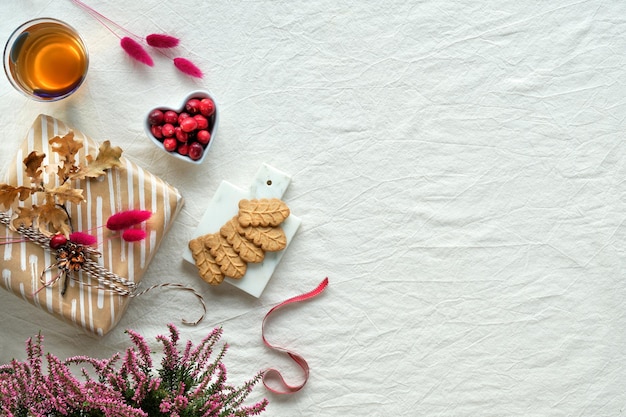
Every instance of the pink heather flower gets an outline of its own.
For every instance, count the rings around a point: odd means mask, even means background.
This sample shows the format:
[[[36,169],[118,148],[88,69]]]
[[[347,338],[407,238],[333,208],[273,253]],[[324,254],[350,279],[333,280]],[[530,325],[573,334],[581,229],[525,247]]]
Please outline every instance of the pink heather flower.
[[[182,359],[177,348],[179,333],[175,326],[169,324],[169,335],[158,336],[157,340],[162,343],[164,356],[161,368],[153,369],[150,349],[142,336],[132,330],[127,332],[134,346],[127,348],[123,360],[118,352],[109,359],[97,359],[84,356],[75,356],[62,361],[50,353],[46,355],[47,373],[43,373],[43,336],[27,340],[26,347],[28,359],[23,362],[14,360],[8,364],[0,365],[0,416],[18,416],[49,417],[61,415],[147,417],[148,413],[143,408],[148,400],[159,399],[157,404],[151,404],[149,409],[157,409],[171,416],[191,415],[198,416],[253,416],[264,412],[269,402],[265,399],[251,405],[243,405],[244,401],[261,378],[261,373],[238,387],[227,384],[227,369],[222,361],[228,345],[223,346],[215,358],[209,358],[222,333],[222,329],[215,329],[204,338],[198,347],[187,341]],[[81,368],[82,378],[76,378],[70,370],[69,365],[88,365],[96,374],[96,378],[91,378],[86,367]]]
[[[163,335],[159,335],[155,338],[159,341],[163,343],[165,355],[162,360],[162,365],[163,369],[168,370],[175,370],[178,366],[180,361],[179,352],[177,348],[176,344],[178,340],[178,333],[175,327],[171,324],[169,325],[170,331],[170,336],[169,338]]]
[[[139,352],[139,357],[141,360],[142,365],[146,370],[152,367],[151,351],[149,346],[143,337],[138,333],[132,330],[127,330],[126,332],[129,336],[131,340]]]
[[[186,346],[183,352],[182,361],[184,363],[189,363],[189,362],[191,351],[193,347],[193,344],[189,339],[186,344]]]

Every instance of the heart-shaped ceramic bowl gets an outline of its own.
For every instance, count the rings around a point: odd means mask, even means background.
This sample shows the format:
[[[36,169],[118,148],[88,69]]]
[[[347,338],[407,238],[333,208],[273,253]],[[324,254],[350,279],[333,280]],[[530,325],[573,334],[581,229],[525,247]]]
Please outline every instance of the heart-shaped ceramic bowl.
[[[198,164],[202,163],[206,157],[211,146],[215,140],[219,119],[219,111],[217,103],[211,94],[205,90],[195,90],[186,95],[180,105],[177,108],[164,105],[153,108],[148,112],[144,121],[144,128],[147,135],[153,142],[158,147],[165,152],[174,157],[189,163]],[[175,131],[183,128],[180,115],[185,114],[191,117],[209,114],[199,111],[194,114],[186,110],[187,103],[194,98],[200,101],[207,99],[212,101],[214,105],[214,110],[212,114],[205,117],[207,125],[206,129],[201,128],[202,120],[196,129],[189,130],[189,126],[184,126],[190,131],[182,133]],[[167,123],[172,126],[164,127],[167,120],[160,121],[156,118],[152,116],[155,110],[160,110],[164,115],[167,110],[173,111],[179,116],[176,123]],[[209,134],[208,144],[205,133],[200,141],[198,133],[201,130],[207,130]],[[164,135],[164,130],[171,130],[172,127],[176,133]],[[198,144],[202,147],[201,155],[197,158]],[[166,140],[174,138],[176,145],[173,149],[172,140]],[[196,152],[193,158],[190,155],[190,151]],[[187,141],[182,140],[187,133]],[[177,139],[178,134],[184,136]],[[192,151],[192,147],[197,148]],[[184,144],[188,147],[185,149]]]

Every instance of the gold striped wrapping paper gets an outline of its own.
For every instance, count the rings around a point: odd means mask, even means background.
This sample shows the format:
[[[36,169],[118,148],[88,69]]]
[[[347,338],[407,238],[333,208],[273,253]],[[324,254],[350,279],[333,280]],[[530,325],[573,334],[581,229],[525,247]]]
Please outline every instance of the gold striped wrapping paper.
[[[177,189],[122,156],[123,167],[110,169],[105,176],[98,179],[76,181],[73,188],[81,188],[86,201],[78,205],[69,204],[68,209],[74,231],[89,231],[97,237],[99,243],[98,250],[102,255],[98,261],[103,267],[132,282],[139,283],[165,235],[183,204],[183,199]],[[55,261],[52,253],[30,242],[19,242],[0,245],[0,286],[55,317],[79,327],[92,334],[103,335],[113,329],[127,309],[130,298],[97,287],[97,281],[82,271],[75,275],[79,281],[72,279],[65,295],[61,295],[61,285],[55,285],[34,294],[41,286],[40,277],[43,270]],[[34,122],[16,156],[7,168],[4,182],[13,185],[29,185],[29,180],[24,171],[23,159],[34,149],[46,153],[45,165],[58,162],[56,154],[50,150],[48,140],[57,135],[65,135],[70,129],[85,142],[77,158],[81,162],[87,154],[96,155],[100,144],[79,131],[50,116],[40,114]],[[127,209],[150,210],[153,214],[144,226],[148,237],[143,241],[131,243],[124,242],[120,237],[102,226],[111,214]],[[11,232],[7,227],[1,226],[0,235],[6,239],[19,238],[19,234]],[[44,175],[44,181],[54,186],[58,180],[55,173]],[[37,204],[37,195],[25,201],[24,205]]]

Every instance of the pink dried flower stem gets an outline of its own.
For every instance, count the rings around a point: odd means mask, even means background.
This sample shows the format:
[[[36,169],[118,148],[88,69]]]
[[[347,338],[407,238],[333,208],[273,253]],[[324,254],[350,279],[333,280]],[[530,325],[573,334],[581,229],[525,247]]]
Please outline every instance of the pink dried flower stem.
[[[172,48],[179,45],[180,40],[173,36],[165,34],[148,34],[145,39],[146,43],[151,46],[157,48]]]
[[[69,237],[69,239],[71,242],[86,246],[91,246],[97,244],[97,238],[90,234],[83,232],[77,231],[79,232],[72,232]]]
[[[124,32],[130,36],[145,42],[149,45],[156,48],[172,48],[179,45],[180,40],[177,38],[167,34],[150,34],[145,37],[136,34],[112,20],[83,2],[79,0],[70,0],[74,3],[85,10],[90,14],[115,36],[120,37],[111,26],[113,26]]]
[[[28,239],[18,238],[0,238],[0,245],[18,243],[26,242],[30,241]]]
[[[125,52],[130,56],[136,60],[148,66],[153,67],[154,63],[151,57],[139,43],[129,37],[123,37],[120,41],[120,45]]]
[[[128,229],[123,231],[122,235],[122,239],[125,241],[130,243],[135,242],[141,241],[145,239],[147,235],[145,231],[140,229]]]
[[[148,220],[151,216],[152,212],[145,210],[126,210],[114,214],[109,217],[106,223],[106,227],[110,230],[114,230],[115,231],[125,229],[136,225]]]
[[[178,57],[173,59],[174,64],[177,69],[186,74],[193,77],[199,78],[203,78],[203,73],[197,66],[187,59],[182,57]]]
[[[120,45],[127,54],[136,60],[148,66],[153,66],[154,62],[146,50],[135,39],[144,42],[153,47],[162,55],[172,60],[175,67],[184,74],[197,78],[203,78],[203,71],[186,58],[180,57],[172,58],[161,50],[176,47],[179,43],[179,39],[173,36],[166,34],[150,34],[145,37],[140,36],[134,33],[97,11],[80,0],[70,0],[75,4],[84,9],[110,32],[120,39]],[[115,27],[129,36],[121,36],[112,28]]]
[[[115,36],[120,39],[120,45],[125,52],[134,59],[146,65],[150,66],[154,65],[152,58],[138,42],[131,38],[131,37],[141,40],[145,40],[138,35],[137,35],[98,12],[94,9],[79,0],[71,0],[72,2],[85,10]],[[114,26],[120,30],[131,36],[120,36],[110,25]]]
[[[140,40],[144,40],[144,38],[130,31],[124,27],[117,23],[83,2],[79,0],[70,0],[75,4],[82,8],[86,11],[102,24],[109,31],[116,36],[121,39],[121,37],[110,26],[114,26],[120,30],[133,37]]]

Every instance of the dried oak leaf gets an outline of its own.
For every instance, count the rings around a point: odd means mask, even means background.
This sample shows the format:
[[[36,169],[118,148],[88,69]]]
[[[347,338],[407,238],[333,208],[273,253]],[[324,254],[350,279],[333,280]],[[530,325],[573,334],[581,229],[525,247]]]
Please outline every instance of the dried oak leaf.
[[[15,202],[17,200],[22,201],[26,200],[30,196],[33,191],[30,187],[20,186],[14,186],[7,184],[0,184],[0,203],[5,209],[9,209]]]
[[[251,200],[243,199],[239,201],[239,214],[238,218],[240,223],[243,227],[252,226],[278,226],[289,216],[290,212],[289,207],[281,200],[277,198],[271,198],[267,199],[255,199]]]
[[[61,179],[65,180],[69,174],[73,173],[78,169],[76,161],[76,155],[83,146],[83,139],[75,137],[74,133],[71,129],[68,133],[63,136],[56,136],[48,141],[53,152],[57,153],[63,163],[58,169],[57,174]]]
[[[35,212],[36,211],[29,207],[19,207],[16,211],[11,221],[11,230],[17,230],[21,225],[27,228],[31,227],[36,216]]]
[[[48,195],[56,197],[56,202],[61,205],[67,202],[78,204],[84,201],[83,193],[83,189],[74,189],[70,181],[67,181],[58,187],[46,190]]]
[[[46,202],[44,205],[38,206],[33,205],[33,209],[37,218],[39,229],[44,235],[49,235],[57,233],[61,233],[67,236],[71,233],[71,228],[68,222],[67,212],[52,202]]]
[[[31,183],[35,183],[37,184],[41,182],[41,176],[43,172],[42,164],[46,154],[35,151],[32,151],[23,161],[25,168],[25,172],[27,176],[31,178]]]
[[[118,146],[112,147],[110,141],[106,140],[100,145],[98,153],[95,159],[90,155],[86,156],[87,161],[87,165],[82,166],[74,173],[69,176],[69,179],[73,179],[96,178],[105,175],[107,170],[114,167],[119,167],[123,165],[120,159],[123,150]]]

